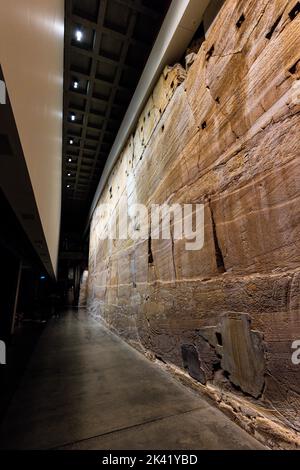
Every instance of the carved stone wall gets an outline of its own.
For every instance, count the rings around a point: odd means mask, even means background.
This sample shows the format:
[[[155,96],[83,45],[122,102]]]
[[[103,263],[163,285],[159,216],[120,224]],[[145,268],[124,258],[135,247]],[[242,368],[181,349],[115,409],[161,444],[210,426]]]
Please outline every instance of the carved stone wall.
[[[87,298],[88,280],[88,271],[84,271],[81,278],[80,286],[79,303],[79,307],[86,307],[87,303]]]
[[[198,52],[188,64],[187,72],[179,65],[165,70],[150,98],[136,128],[114,169],[99,203],[111,203],[114,208],[105,221],[97,209],[94,215],[91,228],[88,292],[88,302],[91,312],[133,345],[189,372],[192,377],[207,387],[211,385],[273,411],[291,429],[300,431],[300,366],[292,363],[292,342],[300,338],[300,164],[300,102],[298,90],[300,75],[300,3],[292,0],[226,0]],[[126,197],[128,204],[205,203],[205,244],[201,251],[185,251],[184,240],[150,240],[136,242],[129,240],[100,240],[105,226],[116,210],[122,196]]]

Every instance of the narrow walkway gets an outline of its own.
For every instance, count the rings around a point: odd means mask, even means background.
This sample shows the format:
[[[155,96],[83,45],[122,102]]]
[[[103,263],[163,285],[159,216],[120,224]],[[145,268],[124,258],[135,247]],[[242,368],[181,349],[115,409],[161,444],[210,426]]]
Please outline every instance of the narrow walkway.
[[[258,449],[262,446],[194,392],[190,391],[125,343],[113,335],[87,315],[84,311],[68,313],[58,320],[52,320],[43,333],[23,381],[13,400],[3,423],[0,436],[0,447],[11,449],[50,449],[54,448],[77,449],[158,449]]]

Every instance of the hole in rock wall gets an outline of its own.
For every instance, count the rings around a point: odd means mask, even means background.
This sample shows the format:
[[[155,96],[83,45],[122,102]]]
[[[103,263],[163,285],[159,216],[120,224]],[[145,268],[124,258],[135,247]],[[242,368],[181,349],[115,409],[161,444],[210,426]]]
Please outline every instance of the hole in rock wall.
[[[152,250],[152,242],[151,235],[148,239],[148,264],[153,264],[154,262]]]
[[[290,10],[289,16],[291,20],[294,20],[299,13],[300,11],[300,2],[297,2],[296,4],[291,11]]]
[[[206,56],[206,60],[209,61],[209,60],[212,56],[214,52],[214,44],[209,50]]]
[[[300,59],[289,69],[289,73],[293,75],[296,74],[298,67],[299,62],[300,64]]]
[[[236,27],[239,29],[241,27],[245,20],[245,18],[244,14],[242,14],[236,24]]]
[[[210,206],[211,213],[212,227],[213,233],[213,237],[215,248],[215,255],[217,268],[220,274],[226,272],[225,264],[222,251],[219,242],[217,233],[216,226],[212,209]]]
[[[215,333],[216,335],[216,337],[218,345],[222,346],[223,344],[222,336],[221,333],[217,332]]]
[[[269,41],[273,35],[274,32],[276,28],[280,22],[282,17],[282,15],[280,15],[275,22],[268,33],[267,32],[266,37]]]

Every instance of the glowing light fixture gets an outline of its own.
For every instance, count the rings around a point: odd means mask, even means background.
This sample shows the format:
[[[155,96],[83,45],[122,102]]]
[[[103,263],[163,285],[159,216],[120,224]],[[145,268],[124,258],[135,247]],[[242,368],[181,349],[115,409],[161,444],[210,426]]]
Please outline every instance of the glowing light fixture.
[[[79,42],[81,42],[83,38],[83,32],[79,29],[77,29],[75,33],[76,40]]]
[[[69,140],[70,145],[73,145],[74,144],[74,140],[72,139]]]
[[[74,89],[78,89],[79,87],[79,83],[76,79],[73,83],[73,87]]]
[[[76,119],[76,116],[73,112],[70,116],[72,122],[73,120],[73,123]]]

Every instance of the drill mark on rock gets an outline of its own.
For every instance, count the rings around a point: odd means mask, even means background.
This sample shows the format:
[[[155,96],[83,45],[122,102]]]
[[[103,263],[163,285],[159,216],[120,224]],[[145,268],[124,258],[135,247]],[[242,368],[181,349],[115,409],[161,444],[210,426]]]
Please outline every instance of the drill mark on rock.
[[[214,333],[216,334],[216,338],[218,343],[218,345],[223,346],[222,334],[218,332]]]
[[[223,254],[221,249],[220,246],[217,234],[216,226],[214,218],[214,216],[210,202],[209,203],[209,208],[210,210],[212,223],[213,237],[215,249],[215,255],[217,267],[219,273],[225,273],[226,271]]]
[[[242,14],[236,24],[236,26],[239,30],[240,29],[245,20],[245,18],[244,14]]]
[[[300,2],[297,2],[297,3],[289,13],[289,18],[290,16],[291,21],[293,21],[299,13],[300,11]]]
[[[151,235],[149,235],[148,240],[148,264],[153,265],[154,262],[152,248],[152,240]]]
[[[177,274],[175,258],[175,249],[174,236],[172,230],[171,232],[171,240],[172,256],[173,265],[174,275],[175,279],[177,279]]]
[[[296,63],[289,69],[289,73],[293,75],[296,74],[298,67],[299,62],[300,64],[300,59],[298,59]]]
[[[274,23],[267,34],[266,35],[265,37],[269,40],[271,39],[274,33],[282,18],[282,15],[280,15]]]
[[[212,56],[214,52],[215,49],[214,44],[207,53],[206,58],[207,61],[209,61],[209,60]]]

